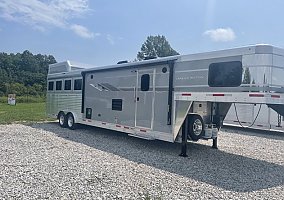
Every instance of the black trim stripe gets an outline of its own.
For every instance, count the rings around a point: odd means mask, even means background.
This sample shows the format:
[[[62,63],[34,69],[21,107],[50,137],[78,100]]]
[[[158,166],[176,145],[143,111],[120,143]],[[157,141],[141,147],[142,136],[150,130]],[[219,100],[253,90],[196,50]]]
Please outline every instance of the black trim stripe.
[[[173,92],[173,75],[174,61],[170,61],[169,64],[169,70],[170,68],[169,75],[169,80],[168,97],[168,112],[167,121],[167,125],[171,125],[172,123],[172,108]]]
[[[82,98],[81,109],[81,113],[84,113],[85,101],[85,74],[82,73]]]

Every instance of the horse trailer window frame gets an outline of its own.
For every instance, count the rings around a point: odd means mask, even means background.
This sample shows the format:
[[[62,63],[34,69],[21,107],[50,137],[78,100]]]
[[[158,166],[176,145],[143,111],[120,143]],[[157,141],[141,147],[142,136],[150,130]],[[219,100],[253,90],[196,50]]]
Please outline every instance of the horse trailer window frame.
[[[56,81],[56,91],[58,91],[62,90],[62,80],[58,81]]]
[[[64,90],[69,91],[73,90],[72,89],[72,80],[70,79],[66,79],[68,80],[64,80]]]
[[[242,73],[243,69],[242,66],[242,62],[238,61],[232,61],[230,62],[225,62],[213,63],[209,65],[208,78],[208,85],[211,87],[238,87],[241,85],[242,81]]]
[[[48,91],[53,91],[54,89],[54,81],[49,81],[48,84]]]
[[[82,79],[74,79],[74,85],[73,83],[74,87],[74,91],[75,90],[77,91],[82,90]]]

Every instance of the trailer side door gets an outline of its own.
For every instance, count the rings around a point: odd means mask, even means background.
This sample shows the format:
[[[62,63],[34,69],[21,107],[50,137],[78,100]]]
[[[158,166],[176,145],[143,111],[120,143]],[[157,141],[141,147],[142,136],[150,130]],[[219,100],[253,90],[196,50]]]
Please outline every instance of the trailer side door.
[[[137,70],[137,82],[135,100],[135,126],[138,127],[143,127],[152,129],[153,127],[154,112],[155,90],[155,70],[153,69],[145,69],[143,70]]]

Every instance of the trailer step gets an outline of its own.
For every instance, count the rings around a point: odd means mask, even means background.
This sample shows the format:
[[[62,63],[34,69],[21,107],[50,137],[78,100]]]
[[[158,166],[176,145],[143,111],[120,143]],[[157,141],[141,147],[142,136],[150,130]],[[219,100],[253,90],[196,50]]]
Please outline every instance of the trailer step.
[[[156,140],[154,138],[142,135],[132,134],[128,134],[128,136],[134,137],[142,139],[151,140]]]

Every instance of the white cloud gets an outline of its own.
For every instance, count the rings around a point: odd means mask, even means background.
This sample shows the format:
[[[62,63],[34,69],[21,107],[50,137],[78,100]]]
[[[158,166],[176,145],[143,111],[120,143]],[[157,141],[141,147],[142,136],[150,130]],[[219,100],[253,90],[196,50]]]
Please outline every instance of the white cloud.
[[[70,25],[70,19],[80,17],[86,14],[90,11],[88,4],[89,0],[27,0],[0,0],[0,17],[1,17],[9,21],[13,21],[27,25],[29,25],[38,30],[45,31],[49,27],[56,27],[66,29],[73,26],[81,26],[79,25]],[[87,38],[93,38],[91,37],[86,37],[86,35],[93,35],[89,30],[85,31],[88,34],[78,34],[78,30],[75,28],[71,28],[75,33],[82,37]]]
[[[111,45],[114,45],[115,43],[113,36],[109,34],[108,33],[106,37],[107,39]]]
[[[214,29],[205,31],[203,34],[210,37],[214,42],[226,42],[235,40],[236,36],[234,32],[231,28],[217,28],[219,29]]]
[[[92,39],[96,37],[96,36],[100,36],[100,33],[97,33],[95,34],[91,32],[85,27],[77,24],[72,24],[70,28],[79,36],[83,38],[90,39]]]

